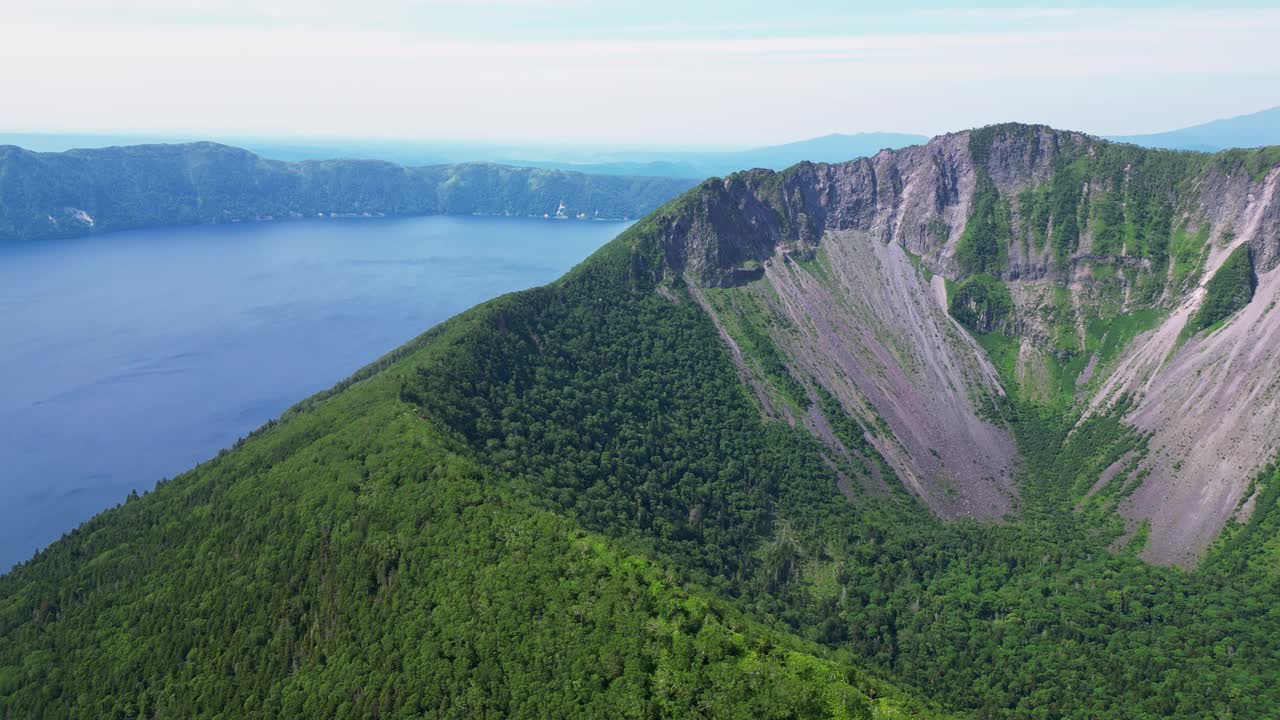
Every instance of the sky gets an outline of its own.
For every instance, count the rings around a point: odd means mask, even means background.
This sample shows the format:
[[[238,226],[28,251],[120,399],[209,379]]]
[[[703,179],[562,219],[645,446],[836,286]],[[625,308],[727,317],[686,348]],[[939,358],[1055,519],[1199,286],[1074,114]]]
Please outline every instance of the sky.
[[[822,0],[631,0],[626,2],[571,0],[4,0],[0,33],[0,130],[18,132],[93,132],[308,138],[358,138],[718,147],[771,144],[838,132],[898,131],[930,134],[1016,119],[1110,135],[1161,131],[1280,105],[1280,7],[1272,2],[1205,3],[1087,2],[1058,6],[989,2],[978,10],[944,2],[853,3]]]

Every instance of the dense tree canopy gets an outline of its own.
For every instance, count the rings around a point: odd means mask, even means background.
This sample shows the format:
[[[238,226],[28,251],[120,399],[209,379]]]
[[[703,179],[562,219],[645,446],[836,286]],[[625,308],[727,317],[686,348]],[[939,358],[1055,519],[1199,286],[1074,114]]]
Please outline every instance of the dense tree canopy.
[[[1241,245],[1229,255],[1205,286],[1206,294],[1197,313],[1189,323],[1191,332],[1212,326],[1228,317],[1248,304],[1253,297],[1257,284],[1256,277],[1247,245]]]
[[[556,284],[492,300],[441,326],[349,381],[302,404],[217,459],[94,519],[0,580],[0,715],[7,717],[883,717],[931,715],[924,696],[961,715],[988,718],[1263,718],[1280,712],[1277,471],[1262,474],[1250,522],[1229,532],[1196,572],[1149,566],[1136,557],[1145,535],[1126,531],[1110,508],[1131,489],[1119,481],[1087,495],[1104,468],[1129,453],[1145,453],[1144,440],[1111,414],[1079,419],[1017,396],[991,411],[1016,435],[1023,458],[1020,518],[1010,523],[940,522],[904,492],[848,500],[840,493],[817,440],[800,428],[762,418],[711,321],[677,280],[660,287],[663,249],[643,221]],[[856,425],[836,422],[855,445]]]

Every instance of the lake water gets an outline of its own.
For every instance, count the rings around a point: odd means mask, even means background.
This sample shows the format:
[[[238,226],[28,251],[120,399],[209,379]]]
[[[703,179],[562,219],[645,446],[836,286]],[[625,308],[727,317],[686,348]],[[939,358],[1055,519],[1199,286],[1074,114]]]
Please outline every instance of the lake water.
[[[75,240],[0,244],[0,573],[96,513],[206,459],[308,395],[325,388],[438,322],[492,296],[552,281],[626,227],[622,224],[466,217],[326,220],[136,231]]]

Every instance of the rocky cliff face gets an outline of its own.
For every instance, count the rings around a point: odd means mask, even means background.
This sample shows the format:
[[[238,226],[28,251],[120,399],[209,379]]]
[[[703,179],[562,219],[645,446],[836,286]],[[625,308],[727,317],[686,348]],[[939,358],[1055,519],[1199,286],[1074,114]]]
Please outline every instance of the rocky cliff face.
[[[152,226],[258,221],[292,217],[384,215],[473,214],[542,217],[546,215],[600,219],[621,219],[641,216],[692,185],[691,181],[646,177],[590,176],[579,173],[475,163],[407,168],[386,162],[355,160],[283,162],[266,159],[242,149],[211,143],[147,145],[37,154],[11,146],[0,146],[0,241],[57,238]]]
[[[1134,339],[1114,370],[1088,401],[1093,410],[1123,392],[1138,398],[1128,420],[1151,436],[1151,453],[1131,472],[1134,480],[1147,473],[1121,510],[1129,519],[1150,522],[1150,540],[1145,555],[1153,561],[1192,565],[1228,521],[1246,522],[1252,509],[1249,480],[1280,451],[1280,314],[1273,312],[1280,293],[1276,248],[1280,238],[1280,169],[1272,169],[1262,180],[1210,176],[1201,191],[1208,242],[1200,281],[1189,283],[1183,293],[1165,295],[1168,314],[1158,326]],[[1191,334],[1188,327],[1208,297],[1207,284],[1230,255],[1242,246],[1250,253],[1259,284],[1250,302],[1219,326]]]
[[[1280,154],[1273,149],[1212,155],[1145,150],[1039,126],[1007,125],[942,136],[922,145],[841,164],[801,164],[781,173],[753,171],[705,182],[654,219],[662,238],[669,275],[704,291],[707,307],[734,345],[765,412],[806,426],[826,442],[843,479],[856,474],[869,492],[884,480],[876,462],[845,463],[850,456],[877,455],[907,487],[942,516],[998,517],[1018,509],[1011,481],[1017,458],[1007,431],[988,419],[987,406],[1006,393],[1073,415],[1108,412],[1122,396],[1127,402],[1124,420],[1147,436],[1147,448],[1118,480],[1131,488],[1116,507],[1134,528],[1151,523],[1145,557],[1161,563],[1192,564],[1228,520],[1246,517],[1249,480],[1280,449],[1280,334],[1273,308],[1280,289]],[[1010,308],[981,348],[969,331],[947,316],[947,286],[980,273],[993,276],[1007,292]],[[1206,287],[1226,257],[1246,245],[1259,285],[1248,306],[1212,327],[1196,331],[1188,323],[1205,301]],[[874,453],[839,429],[826,396],[834,397]],[[754,348],[767,336],[780,359]]]

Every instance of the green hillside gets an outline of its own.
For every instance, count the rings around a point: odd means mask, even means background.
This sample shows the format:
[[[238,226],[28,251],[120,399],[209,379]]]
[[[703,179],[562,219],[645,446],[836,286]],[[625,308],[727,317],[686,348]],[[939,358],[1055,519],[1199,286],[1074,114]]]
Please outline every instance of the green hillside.
[[[193,471],[99,516],[0,582],[0,697],[3,717],[655,717],[822,718],[933,717],[928,711],[828,651],[772,631],[704,592],[686,588],[677,573],[547,510],[536,509],[396,397],[403,372],[435,361],[441,348],[471,323],[461,320],[399,366],[299,412]]]
[[[983,718],[1266,718],[1280,713],[1280,581],[1274,537],[1280,525],[1274,466],[1256,479],[1256,508],[1247,524],[1231,527],[1195,572],[1142,562],[1143,531],[1129,534],[1107,505],[1126,489],[1109,485],[1081,500],[1102,471],[1144,442],[1115,410],[1082,420],[1028,397],[987,398],[986,413],[1014,436],[1020,452],[1017,515],[990,522],[938,520],[880,457],[884,494],[840,485],[854,459],[835,459],[805,426],[765,416],[695,287],[671,272],[667,233],[704,201],[697,190],[638,224],[555,284],[495,299],[447,322],[200,467],[99,516],[0,580],[0,717],[929,717],[934,703],[957,716]],[[747,287],[717,288],[716,303],[738,307],[743,354],[780,387],[799,387],[794,410],[824,416],[835,433],[873,461],[867,430],[825,391],[808,402],[787,348],[770,345],[787,331],[752,303]],[[996,327],[1007,302],[988,286],[965,300],[974,328]]]

